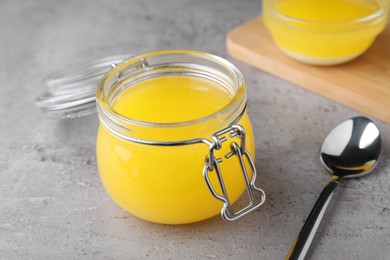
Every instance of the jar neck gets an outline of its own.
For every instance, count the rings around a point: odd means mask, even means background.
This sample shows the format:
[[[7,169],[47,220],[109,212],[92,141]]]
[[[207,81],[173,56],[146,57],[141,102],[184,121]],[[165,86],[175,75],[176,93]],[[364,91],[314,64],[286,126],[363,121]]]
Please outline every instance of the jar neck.
[[[130,59],[116,66],[102,78],[97,90],[97,106],[101,124],[114,135],[127,140],[149,144],[161,144],[166,145],[179,143],[183,144],[192,143],[202,139],[208,139],[212,134],[229,125],[236,123],[245,111],[246,105],[246,89],[243,77],[236,67],[226,60],[210,54],[200,52],[179,50],[180,51],[161,51],[138,56]],[[180,75],[188,77],[199,77],[211,81],[219,87],[230,93],[231,98],[227,104],[208,115],[192,120],[166,123],[145,121],[125,116],[117,112],[113,107],[114,100],[125,90],[149,79],[170,75]]]

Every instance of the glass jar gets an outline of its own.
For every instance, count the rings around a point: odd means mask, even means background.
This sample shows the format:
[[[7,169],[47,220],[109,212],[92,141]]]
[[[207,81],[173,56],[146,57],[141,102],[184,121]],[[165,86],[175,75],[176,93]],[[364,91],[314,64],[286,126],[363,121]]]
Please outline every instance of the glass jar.
[[[243,77],[236,67],[227,61],[214,55],[192,51],[162,51],[138,56],[125,61],[116,66],[104,76],[98,87],[96,99],[100,122],[97,139],[97,160],[100,176],[106,190],[118,205],[135,216],[152,222],[170,224],[190,223],[210,218],[220,212],[225,220],[234,220],[259,207],[265,200],[264,192],[255,186],[256,172],[253,161],[255,154],[254,137],[251,124],[246,111],[246,89]],[[246,189],[248,204],[233,210],[231,205],[242,195]]]

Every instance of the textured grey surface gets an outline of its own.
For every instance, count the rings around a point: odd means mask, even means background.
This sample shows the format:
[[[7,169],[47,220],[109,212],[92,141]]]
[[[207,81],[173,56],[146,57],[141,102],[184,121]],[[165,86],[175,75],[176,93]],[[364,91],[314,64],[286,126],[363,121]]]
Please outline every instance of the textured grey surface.
[[[237,0],[107,1],[24,1],[2,0],[0,4],[0,77],[2,79],[0,105],[0,259],[250,259],[283,259],[300,229],[328,176],[318,160],[318,150],[323,138],[334,125],[348,117],[361,115],[355,111],[306,91],[273,76],[255,69],[228,56],[225,45],[227,31],[260,14],[260,2],[256,0]],[[43,79],[59,69],[94,58],[121,53],[139,54],[160,49],[193,49],[210,52],[229,59],[240,68],[247,80],[249,96],[249,112],[256,132],[257,166],[260,173],[259,185],[265,189],[268,199],[264,207],[244,219],[232,224],[223,222],[219,217],[191,225],[173,226],[147,223],[124,212],[107,196],[100,182],[95,160],[95,136],[98,124],[97,116],[72,120],[58,121],[45,119],[34,105],[34,98],[44,90]],[[389,259],[390,251],[390,126],[377,121],[383,134],[384,154],[378,168],[369,176],[344,182],[337,191],[320,227],[308,256],[313,259]]]

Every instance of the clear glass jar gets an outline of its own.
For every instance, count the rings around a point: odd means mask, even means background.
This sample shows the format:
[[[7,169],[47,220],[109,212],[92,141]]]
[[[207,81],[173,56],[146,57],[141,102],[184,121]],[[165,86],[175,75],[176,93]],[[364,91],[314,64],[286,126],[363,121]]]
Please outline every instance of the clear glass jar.
[[[153,222],[171,224],[191,223],[209,218],[221,212],[225,220],[233,220],[259,207],[266,200],[263,191],[255,186],[256,172],[252,159],[255,155],[254,137],[251,124],[246,111],[246,89],[244,79],[239,70],[226,60],[210,54],[192,51],[162,51],[138,56],[119,64],[103,77],[97,89],[97,101],[100,123],[97,139],[97,160],[100,176],[105,188],[116,203],[135,216]],[[231,206],[246,189],[250,204],[234,211]]]

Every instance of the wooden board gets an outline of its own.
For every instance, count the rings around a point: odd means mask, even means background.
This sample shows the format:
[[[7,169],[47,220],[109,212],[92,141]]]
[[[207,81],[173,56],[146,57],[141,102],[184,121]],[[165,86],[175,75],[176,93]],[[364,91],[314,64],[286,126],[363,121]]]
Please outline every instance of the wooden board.
[[[307,65],[296,61],[286,56],[280,51],[272,40],[270,34],[263,24],[261,16],[232,30],[227,37],[227,48],[229,53],[234,57],[247,63],[302,87],[371,116],[390,124],[390,26],[388,26],[366,53],[351,62],[340,65],[327,67]]]

